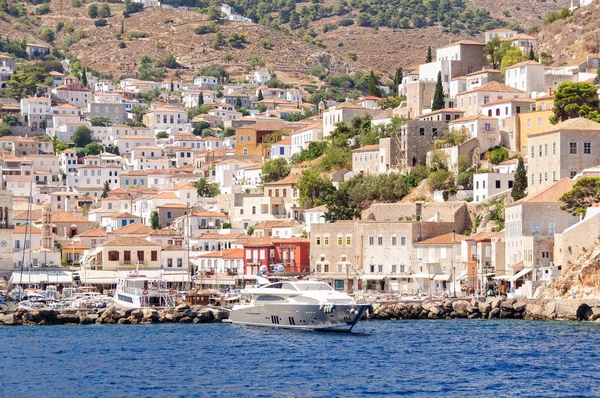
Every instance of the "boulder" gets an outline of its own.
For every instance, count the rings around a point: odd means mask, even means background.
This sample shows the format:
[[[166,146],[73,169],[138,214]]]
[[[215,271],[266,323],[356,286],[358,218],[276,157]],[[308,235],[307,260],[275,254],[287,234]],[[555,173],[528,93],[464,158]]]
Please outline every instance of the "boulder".
[[[469,304],[467,301],[459,300],[461,301],[454,301],[452,307],[454,311],[460,314],[463,313],[466,315],[466,309]]]
[[[207,323],[213,321],[214,317],[212,310],[208,308],[203,308],[205,309],[200,310],[197,315],[197,318],[200,319],[199,323]],[[381,311],[379,315],[383,317],[378,319],[389,319],[389,315],[383,311]]]
[[[525,310],[524,314],[524,318],[527,319],[543,319],[544,317],[544,312],[542,306],[538,304],[532,303],[528,303]]]
[[[488,319],[497,318],[499,317],[501,312],[500,308],[492,308],[488,315]]]
[[[492,310],[492,306],[491,302],[485,301],[487,302],[479,302],[478,304],[478,308],[480,313],[485,316],[486,315]]]
[[[80,322],[80,316],[74,313],[60,313],[62,314],[58,314],[57,319],[59,324],[79,324]]]
[[[468,304],[466,308],[467,313],[470,314],[479,314],[479,307],[474,305]]]
[[[187,316],[182,318],[178,321],[181,323],[189,323],[193,322],[193,319],[190,317]]]
[[[18,325],[22,324],[22,320],[20,316],[17,315],[19,314],[14,313],[12,314],[5,314],[2,320],[5,325]]]
[[[190,309],[190,306],[184,303],[177,305],[175,308],[176,311],[185,311]]]
[[[120,324],[129,324],[131,323],[129,319],[127,318],[119,318],[117,323]]]
[[[446,309],[451,311],[453,308],[453,301],[448,299],[447,299],[443,301],[443,307]]]
[[[438,316],[442,314],[443,314],[444,311],[438,306],[431,306],[429,312],[437,317]]]
[[[514,317],[513,311],[511,306],[510,310],[500,309],[500,318],[506,318],[510,319]]]
[[[515,312],[522,313],[526,310],[527,306],[527,302],[523,301],[517,301],[512,307]]]
[[[556,315],[556,303],[553,301],[547,302],[544,308],[544,315],[546,318],[553,319]]]
[[[591,307],[587,304],[583,303],[577,309],[576,316],[578,321],[585,321],[590,320],[593,316],[594,313]]]
[[[503,302],[501,298],[496,298],[492,300],[491,303],[493,309],[496,308],[500,309],[499,308],[501,307],[502,303]]]
[[[140,320],[144,317],[144,313],[142,309],[136,309],[131,312],[130,316],[132,316],[137,319]]]
[[[91,317],[83,315],[84,316],[79,316],[79,324],[83,325],[87,325],[92,324],[96,321],[97,318],[95,319]],[[96,314],[92,314],[94,315],[98,316]]]
[[[423,301],[422,304],[422,309],[427,311],[431,308],[432,304],[430,301]]]
[[[407,309],[407,305],[404,303],[400,302],[396,304],[395,307],[396,312],[405,312]]]

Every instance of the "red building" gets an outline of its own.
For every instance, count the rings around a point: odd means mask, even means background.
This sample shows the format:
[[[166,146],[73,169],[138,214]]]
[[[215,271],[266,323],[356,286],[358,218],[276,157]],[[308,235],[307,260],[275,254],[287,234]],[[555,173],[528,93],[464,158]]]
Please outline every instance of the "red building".
[[[308,239],[300,238],[279,239],[269,238],[252,238],[247,240],[243,245],[244,251],[244,275],[257,275],[261,266],[264,265],[268,267],[268,272],[272,271],[270,266],[282,264],[286,272],[310,272],[310,266],[309,261],[310,243]]]

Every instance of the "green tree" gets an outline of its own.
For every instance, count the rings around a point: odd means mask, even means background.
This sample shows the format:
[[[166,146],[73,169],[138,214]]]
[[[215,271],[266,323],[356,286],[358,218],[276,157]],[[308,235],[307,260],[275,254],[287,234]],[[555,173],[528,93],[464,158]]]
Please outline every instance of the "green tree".
[[[98,155],[102,153],[103,147],[99,143],[93,142],[88,144],[84,147],[84,148],[86,156],[93,155]]]
[[[98,16],[101,18],[107,18],[111,16],[111,11],[109,5],[105,3],[98,9]]]
[[[148,112],[148,108],[146,107],[142,107],[138,105],[135,106],[129,111],[133,114],[135,123],[140,123],[142,120],[144,115]]]
[[[258,67],[264,67],[266,64],[263,58],[258,55],[251,55],[248,60],[250,65],[253,69],[254,70]]]
[[[398,87],[401,83],[402,85],[403,77],[403,72],[404,72],[402,67],[398,67],[395,72],[393,82],[394,85],[393,90],[394,96],[398,96]]]
[[[156,139],[164,139],[169,137],[169,134],[165,131],[159,131],[156,135]]]
[[[12,134],[11,130],[10,130],[9,126],[5,125],[4,123],[0,123],[0,137],[2,137],[7,136]]]
[[[88,7],[88,13],[89,17],[94,19],[98,17],[98,6],[94,3]]]
[[[253,227],[255,226],[249,226],[246,231],[247,235],[252,236],[253,236],[255,228]]]
[[[236,97],[235,102],[235,109],[239,109],[242,108],[242,104],[241,99],[240,97]]]
[[[62,152],[67,149],[68,149],[69,145],[65,142],[63,141],[59,141],[54,138],[53,141],[53,143],[55,154],[58,154]]]
[[[600,68],[597,68],[597,74],[594,80],[594,84],[600,84]]]
[[[221,11],[219,7],[216,6],[212,6],[208,8],[207,12],[207,16],[208,20],[218,22],[220,22],[221,18]]]
[[[88,127],[84,126],[79,126],[75,131],[73,135],[73,141],[76,147],[84,148],[87,145],[93,142],[92,131]]]
[[[426,63],[431,63],[432,61],[432,53],[431,46],[428,46],[426,59]]]
[[[378,86],[378,82],[376,77],[373,71],[371,71],[368,81],[368,93],[370,96],[381,97],[381,92]]]
[[[173,69],[178,67],[178,64],[174,55],[170,54],[166,56],[164,62],[165,67]]]
[[[580,117],[584,117],[595,121],[600,122],[600,115],[598,111],[598,101],[596,96],[597,92],[595,85],[583,82],[563,82],[558,87],[555,93],[553,111],[554,115],[550,119],[551,123],[555,124],[573,118]]]
[[[218,183],[210,183],[206,178],[202,178],[193,183],[197,191],[198,196],[203,197],[215,197],[220,193],[220,189]]]
[[[158,212],[157,210],[153,210],[151,213],[150,222],[150,226],[153,230],[157,230],[161,228],[159,221],[159,217]]]
[[[101,195],[101,199],[108,197],[108,194],[110,190],[110,186],[108,181],[105,181],[103,186],[103,190]]]
[[[87,87],[88,84],[87,79],[87,73],[85,65],[82,69],[81,76],[81,83],[83,87]]]
[[[257,100],[259,101],[263,101],[264,99],[263,95],[262,90],[259,90]],[[599,70],[600,72],[600,67]]]
[[[355,203],[351,202],[350,198],[346,189],[332,191],[325,199],[327,211],[324,215],[325,222],[331,223],[340,220],[351,220],[360,217],[360,211]]]
[[[483,49],[487,54],[491,64],[494,69],[499,69],[501,65],[503,57],[507,50],[511,48],[511,41],[503,41],[496,37],[487,42]]]
[[[515,202],[523,198],[527,195],[527,191],[528,181],[523,159],[519,157],[516,170],[514,175],[514,179],[511,196]]]
[[[9,97],[14,98],[19,100],[33,95],[36,92],[37,82],[34,76],[27,74],[12,74],[10,78],[7,83],[7,87],[5,91],[5,95]]]
[[[91,126],[98,127],[105,127],[110,126],[113,124],[112,119],[111,119],[107,117],[95,117],[90,120],[90,122]]]
[[[55,35],[54,31],[50,28],[49,28],[45,27],[47,28],[42,28],[39,33],[42,38],[46,41],[50,43],[54,42],[55,36]]]
[[[586,210],[590,207],[597,203],[600,203],[600,177],[584,177],[579,179],[578,179],[573,188],[562,196],[560,200],[566,204],[560,208],[563,210],[574,216],[585,216]]]
[[[434,96],[432,106],[432,111],[443,109],[445,106],[445,95],[442,82],[441,72],[438,72],[437,80],[435,88]]]
[[[121,24],[120,31],[120,35],[124,35],[125,34],[124,21],[122,21]]]
[[[529,53],[528,59],[534,61],[536,60],[536,56],[534,51],[533,48],[534,47],[531,47]]]
[[[198,121],[192,132],[193,132],[193,134],[197,136],[201,136],[203,131],[210,128],[210,123],[209,123],[205,121]]]
[[[291,168],[286,159],[282,158],[278,158],[273,160],[267,160],[262,167],[261,172],[261,179],[263,183],[267,183],[280,180],[286,177],[290,174]]]
[[[512,46],[504,54],[502,58],[501,66],[501,70],[503,74],[507,68],[520,62],[524,61],[526,59],[523,55],[522,51],[517,47]]]
[[[321,176],[318,172],[312,169],[307,169],[302,171],[302,175],[295,187],[299,192],[299,200],[301,205],[309,208],[321,205],[325,202],[325,198],[335,189],[331,181],[326,177]]]
[[[43,4],[39,6],[34,9],[36,15],[45,15],[49,13],[51,11],[49,5],[47,4]]]
[[[204,99],[202,91],[199,95],[198,102],[198,104],[199,106],[204,105]]]

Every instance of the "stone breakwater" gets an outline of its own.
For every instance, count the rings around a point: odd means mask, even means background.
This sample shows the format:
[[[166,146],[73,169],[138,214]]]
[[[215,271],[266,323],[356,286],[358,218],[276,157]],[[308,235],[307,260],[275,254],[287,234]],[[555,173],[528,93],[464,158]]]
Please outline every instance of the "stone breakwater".
[[[19,309],[14,312],[9,312],[0,313],[0,325],[54,325],[77,324],[81,325],[96,324],[131,324],[172,323],[212,323],[221,322],[229,317],[229,312],[223,308],[213,307],[190,306],[183,304],[174,308],[162,309],[124,309],[113,306],[103,309],[86,310],[80,311],[43,309],[30,311]]]
[[[496,319],[554,320],[591,321],[600,321],[600,302],[596,300],[554,300],[512,299],[488,298],[480,300],[474,299],[468,300],[460,299],[426,300],[422,302],[404,302],[375,304],[373,312],[367,317],[370,319],[377,320],[398,319],[455,319],[459,318]]]

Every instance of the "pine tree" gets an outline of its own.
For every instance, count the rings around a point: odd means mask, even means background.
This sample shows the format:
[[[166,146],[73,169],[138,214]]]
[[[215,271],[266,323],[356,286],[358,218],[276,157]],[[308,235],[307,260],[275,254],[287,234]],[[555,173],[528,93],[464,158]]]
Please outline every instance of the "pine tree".
[[[530,50],[529,54],[528,59],[534,61],[536,60],[536,56],[532,46],[530,49]]]
[[[432,106],[432,111],[437,111],[435,110],[443,109],[445,106],[445,96],[443,87],[442,83],[441,72],[438,72],[437,82],[436,83],[434,96]]]
[[[103,199],[107,197],[110,190],[110,186],[108,181],[106,181],[104,182],[103,191],[101,195],[101,199]]]
[[[514,180],[511,195],[514,201],[518,201],[526,196],[527,187],[528,183],[527,176],[524,165],[523,159],[519,156],[517,167],[514,176]]]
[[[82,85],[83,87],[87,87],[87,76],[86,69],[84,66],[82,69],[82,74],[81,72],[82,78]]]
[[[370,96],[381,97],[381,93],[379,88],[378,85],[377,79],[373,71],[371,71],[368,81],[368,93]]]
[[[260,101],[264,100],[263,93],[262,95],[262,90],[259,90],[258,97],[258,101]]]
[[[204,104],[204,102],[203,93],[201,92],[199,96],[198,102],[198,106],[200,106]]]
[[[433,62],[432,61],[432,53],[431,46],[429,46],[427,51],[426,62],[427,63]]]
[[[394,86],[393,90],[394,96],[398,96],[398,86],[402,83],[403,75],[403,69],[402,67],[398,67],[395,72],[394,79]]]

